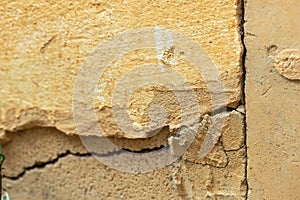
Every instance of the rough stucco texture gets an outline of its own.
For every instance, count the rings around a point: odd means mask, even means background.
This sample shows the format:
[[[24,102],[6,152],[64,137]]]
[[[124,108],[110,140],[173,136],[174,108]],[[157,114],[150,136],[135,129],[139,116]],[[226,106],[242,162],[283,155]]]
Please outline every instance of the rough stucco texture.
[[[119,33],[140,28],[157,26],[182,33],[200,44],[216,63],[226,89],[227,103],[229,107],[236,107],[241,100],[241,68],[240,63],[242,50],[239,33],[239,7],[237,1],[221,0],[219,1],[183,1],[179,2],[173,1],[104,1],[98,2],[94,1],[48,2],[31,1],[25,2],[3,2],[1,6],[1,38],[0,47],[2,51],[0,59],[1,63],[0,71],[1,77],[0,124],[0,129],[4,130],[13,131],[34,126],[49,126],[54,127],[66,133],[75,133],[75,127],[72,117],[72,94],[76,76],[85,59],[99,43]],[[210,112],[209,97],[205,92],[207,88],[200,75],[193,72],[193,68],[187,64],[181,63],[179,71],[192,85],[199,98],[202,113]],[[120,76],[127,72],[144,57],[142,52],[124,58],[120,63],[123,67],[121,73],[118,67],[109,68],[113,73],[112,78],[104,77],[110,73],[104,73],[103,81],[107,83],[112,83],[111,87],[106,88],[105,95],[111,95],[113,88],[114,80],[118,80]],[[109,102],[96,107],[112,107]],[[144,62],[151,61],[151,53]],[[139,99],[138,93],[132,99]],[[147,106],[147,101],[139,103]],[[131,115],[138,120],[139,116]],[[106,110],[99,113],[105,115]],[[170,66],[176,69],[179,66]],[[156,61],[158,56],[154,55]]]
[[[63,133],[53,128],[36,128],[6,135],[11,138],[11,142],[5,145],[4,152],[7,158],[5,165],[3,184],[10,193],[12,199],[79,199],[83,198],[94,199],[209,199],[244,199],[246,195],[245,158],[245,151],[243,125],[244,118],[242,114],[234,111],[227,116],[221,138],[209,155],[201,160],[198,156],[199,140],[195,141],[182,159],[164,168],[146,174],[134,174],[121,172],[105,166],[94,157],[90,155],[82,145],[78,136],[67,136]],[[204,127],[201,131],[201,136],[205,135],[206,131]]]
[[[247,192],[245,169],[246,157],[244,126],[244,114],[237,111],[227,111],[213,115],[224,119],[221,134],[215,136],[214,147],[206,157],[199,159],[198,152],[208,132],[204,122],[191,146],[181,159],[166,167],[150,173],[142,174],[123,173],[107,167],[92,157],[82,145],[78,135],[85,132],[77,132],[73,121],[72,100],[74,84],[80,68],[89,54],[101,42],[127,30],[150,27],[158,27],[182,33],[199,44],[215,63],[225,88],[226,100],[220,107],[225,106],[234,110],[242,103],[242,47],[240,39],[240,2],[236,0],[198,1],[92,1],[56,1],[42,2],[33,0],[24,2],[4,1],[0,7],[0,76],[0,127],[1,139],[6,157],[3,184],[10,192],[12,199],[176,199],[244,199]],[[215,109],[211,104],[210,96],[206,83],[189,62],[172,54],[179,48],[163,49],[165,57],[158,59],[156,49],[142,49],[129,53],[113,64],[102,75],[98,88],[101,98],[95,100],[94,104],[99,122],[107,136],[116,144],[132,151],[151,149],[165,145],[169,136],[180,127],[178,114],[181,108],[172,92],[161,86],[153,85],[138,88],[130,98],[128,112],[136,126],[143,126],[151,121],[147,115],[150,105],[155,104],[163,105],[167,114],[167,120],[158,136],[147,138],[139,138],[126,135],[116,126],[112,113],[111,95],[118,80],[140,64],[164,64],[177,72],[189,82],[198,99],[201,117],[209,122]],[[177,59],[176,64],[171,60]]]

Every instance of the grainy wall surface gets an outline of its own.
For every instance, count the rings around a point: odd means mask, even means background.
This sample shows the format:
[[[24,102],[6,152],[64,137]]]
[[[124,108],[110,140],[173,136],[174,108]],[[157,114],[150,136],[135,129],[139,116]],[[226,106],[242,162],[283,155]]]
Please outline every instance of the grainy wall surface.
[[[273,1],[271,2],[256,0],[247,3],[245,19],[246,19],[245,28],[246,32],[245,41],[247,47],[246,68],[247,73],[246,82],[247,128],[248,166],[249,199],[300,199],[299,190],[300,185],[299,144],[300,123],[299,118],[300,106],[300,85],[299,81],[300,63],[300,42],[299,37],[300,31],[299,16],[300,2],[296,0],[287,2],[281,1]]]
[[[1,50],[1,76],[5,78],[1,84],[1,124],[0,129],[4,130],[13,131],[36,126],[49,126],[54,127],[66,133],[75,133],[75,128],[72,118],[72,96],[75,80],[79,69],[88,55],[103,41],[127,30],[157,26],[182,33],[200,44],[216,63],[225,86],[228,106],[235,108],[241,100],[241,68],[240,64],[242,51],[238,29],[239,17],[239,6],[237,1],[221,0],[216,2],[206,1],[116,1],[69,1],[68,3],[61,1],[42,2],[38,1],[18,2],[2,2],[1,7]],[[141,62],[146,64],[158,62],[155,48],[149,52],[133,52],[119,62],[119,66],[111,67],[103,74],[105,81],[110,83],[110,87],[104,88],[107,96],[111,95],[116,80]],[[206,90],[201,75],[197,75],[188,63],[182,63],[173,67],[187,79],[198,94],[203,113],[209,111],[209,97],[205,94]],[[102,103],[99,108],[110,108],[109,97],[104,97],[109,103]]]
[[[242,199],[246,196],[244,130],[244,114],[233,110],[242,102],[242,49],[240,32],[241,4],[237,1],[220,0],[216,1],[97,1],[1,2],[1,76],[0,125],[6,158],[4,174],[4,185],[10,192],[12,199],[186,199],[227,198]],[[86,58],[101,42],[114,37],[121,32],[149,27],[172,30],[182,34],[199,44],[215,64],[225,89],[226,99],[215,107],[212,105],[206,81],[195,69],[193,65],[184,59],[184,52],[180,52],[181,57],[177,56],[181,47],[171,46],[159,52],[155,48],[139,49],[124,55],[119,61],[114,63],[105,70],[97,87],[100,98],[96,99],[95,106],[100,124],[105,134],[118,145],[132,151],[150,150],[168,144],[167,138],[180,128],[179,116],[181,108],[172,91],[160,86],[152,85],[141,87],[134,92],[130,99],[128,112],[135,125],[139,127],[149,123],[148,110],[153,103],[163,105],[167,116],[167,120],[158,136],[148,138],[129,136],[116,126],[112,113],[112,94],[117,83],[121,78],[141,64],[158,64],[174,70],[188,81],[199,102],[200,121],[205,118],[209,123],[211,114],[218,107],[227,106],[231,109],[220,114],[220,118],[224,119],[222,132],[215,137],[210,154],[200,159],[198,153],[207,133],[205,122],[199,127],[196,139],[186,153],[176,162],[156,171],[138,175],[122,172],[105,166],[88,153],[77,135],[87,133],[76,131],[72,113],[72,96],[76,77]],[[157,53],[163,53],[163,57],[158,58]],[[158,38],[166,43],[168,39]],[[158,71],[150,71],[155,75]],[[136,83],[132,80],[128,85]]]
[[[6,158],[3,171],[3,184],[13,200],[34,199],[245,199],[299,199],[297,192],[299,170],[297,148],[299,144],[298,108],[299,76],[299,25],[296,18],[290,21],[291,16],[297,16],[298,2],[294,0],[295,7],[284,4],[287,15],[278,21],[280,3],[263,3],[257,0],[245,3],[238,0],[142,1],[51,1],[43,2],[33,1],[4,1],[0,3],[0,139]],[[178,154],[189,141],[190,146],[173,162],[146,173],[132,173],[119,170],[119,165],[131,166],[133,160],[119,160],[112,166],[103,164],[99,158],[116,158],[126,152],[114,149],[101,152],[91,152],[84,141],[86,136],[109,141],[128,152],[142,155],[169,147],[172,154]],[[119,126],[117,113],[124,108],[132,125],[135,135]],[[176,76],[167,75],[161,82],[137,85],[148,77],[153,79],[170,71],[175,72]],[[193,126],[197,123],[193,139],[176,135],[186,128],[187,124]],[[96,71],[82,70],[87,66],[96,66],[109,63],[99,76]],[[76,93],[77,82],[88,83],[93,76],[99,79],[93,88],[81,83]],[[119,52],[126,51],[126,40],[139,47],[120,56]],[[189,46],[189,42],[180,43],[177,39],[178,33],[199,46]],[[203,59],[198,65],[208,66],[208,70],[198,71],[192,60]],[[86,108],[93,108],[96,122],[85,116]],[[147,37],[135,37],[138,30],[147,31]],[[120,42],[107,47],[107,51],[103,51],[103,45],[113,41]],[[170,78],[176,86],[173,90],[166,86]],[[149,165],[162,162],[163,158],[155,157]],[[92,94],[92,102],[85,102],[85,94]],[[103,131],[90,133],[97,124]],[[157,66],[142,72],[140,66]],[[185,83],[173,77],[180,77],[188,83],[188,90]],[[247,101],[247,117],[245,113],[244,95]],[[126,99],[120,105],[113,99]],[[245,92],[243,88],[245,74],[247,79]],[[276,55],[285,48],[292,49],[286,52]],[[147,132],[140,131],[147,126],[151,129]],[[118,40],[113,40],[122,34],[126,36]],[[129,90],[133,85],[135,90],[129,94]],[[82,111],[73,105],[82,105]],[[243,17],[247,20],[243,30]],[[248,53],[245,58],[244,44]],[[281,95],[291,97],[278,99]],[[139,48],[146,43],[148,48]],[[151,127],[155,121],[159,126]],[[218,128],[210,129],[216,123]],[[281,35],[286,35],[287,39],[282,39]],[[221,81],[222,89],[217,85]],[[277,35],[277,28],[282,31]],[[155,109],[156,104],[162,106]]]

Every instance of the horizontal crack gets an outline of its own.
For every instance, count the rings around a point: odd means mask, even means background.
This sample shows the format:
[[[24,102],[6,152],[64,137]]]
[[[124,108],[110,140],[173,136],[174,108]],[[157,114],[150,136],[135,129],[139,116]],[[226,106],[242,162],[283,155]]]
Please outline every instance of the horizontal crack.
[[[60,154],[55,158],[51,160],[44,162],[35,163],[34,165],[27,167],[23,168],[25,169],[17,175],[15,176],[11,176],[3,175],[3,179],[4,178],[11,180],[17,180],[21,178],[29,171],[36,169],[41,169],[49,165],[53,165],[59,161],[60,159],[71,155],[77,157],[90,157],[93,155],[90,153],[72,153],[72,152],[68,150],[65,152]]]
[[[105,157],[109,157],[114,155],[118,155],[124,153],[130,153],[128,152],[135,153],[145,153],[153,151],[159,150],[165,147],[163,144],[162,146],[149,149],[147,148],[137,151],[132,150],[123,148],[124,149],[120,149],[110,152],[108,152],[101,154],[95,152],[81,153],[74,153],[69,150],[65,152],[60,154],[55,158],[51,160],[44,162],[39,162],[34,164],[34,165],[27,167],[25,167],[23,171],[18,174],[19,175],[13,176],[3,175],[3,179],[4,178],[11,180],[17,180],[21,178],[29,171],[36,169],[41,169],[49,165],[52,165],[59,161],[60,159],[71,155],[71,156],[80,157],[90,157],[94,155],[94,156]],[[209,164],[196,163],[192,161],[188,160],[184,161],[188,162],[204,166],[208,165],[209,166],[217,168],[226,168],[229,162],[229,157],[228,157],[226,152],[237,151],[245,147],[245,145],[243,145],[243,146],[237,149],[228,150],[224,150],[225,153],[227,158],[227,162],[225,166],[220,167]],[[228,112],[237,111],[236,108],[224,107],[222,109],[216,110],[218,112],[214,112],[214,114],[209,116],[211,117],[216,114],[220,114],[224,112]]]
[[[145,148],[137,151],[124,148],[121,148],[125,151],[126,151],[134,153],[146,153],[150,152],[157,151],[164,148],[165,147],[167,146],[162,145],[159,147],[149,148]]]
[[[25,167],[23,171],[18,174],[19,175],[13,176],[3,175],[3,179],[4,178],[11,180],[17,180],[21,178],[29,171],[36,169],[41,169],[49,165],[53,165],[59,161],[60,159],[71,155],[71,156],[80,157],[90,157],[94,155],[94,156],[105,157],[109,157],[115,155],[119,155],[123,153],[129,153],[127,152],[138,153],[145,153],[153,151],[158,150],[164,147],[165,146],[162,146],[157,148],[151,149],[144,149],[140,151],[133,151],[126,149],[120,149],[115,151],[102,154],[96,153],[74,153],[69,150],[68,150],[65,152],[60,154],[55,158],[51,160],[44,162],[35,163],[34,165],[27,167]]]
[[[4,133],[9,132],[16,132],[28,130],[35,128],[41,127],[48,128],[55,128],[60,131],[65,133],[64,131],[55,125],[53,124],[49,124],[47,123],[49,122],[41,120],[43,121],[34,120],[36,121],[29,121],[25,124],[8,128],[6,127],[2,127],[2,129],[0,129],[0,131],[3,131]],[[203,115],[208,115],[211,117],[226,112],[236,111],[242,113],[240,114],[244,114],[237,110],[238,107],[245,104],[241,103],[235,107],[228,107],[227,105],[223,106],[220,107],[214,110],[207,113],[203,113]],[[70,135],[74,134],[79,135],[74,132],[70,132],[66,134],[69,135],[70,133]],[[48,124],[44,126],[40,125],[36,125],[38,124]]]
[[[93,155],[97,157],[104,157],[117,156],[123,154],[130,153],[134,153],[138,154],[147,153],[155,151],[158,151],[164,148],[170,148],[168,144],[168,146],[161,145],[160,147],[148,148],[147,148],[140,150],[136,151],[128,149],[123,148],[117,149],[113,151],[109,151],[104,153],[92,152],[90,153]]]
[[[246,147],[245,143],[244,145],[243,145],[240,147],[236,149],[232,149],[226,150],[224,149],[225,152],[233,152],[238,151]]]

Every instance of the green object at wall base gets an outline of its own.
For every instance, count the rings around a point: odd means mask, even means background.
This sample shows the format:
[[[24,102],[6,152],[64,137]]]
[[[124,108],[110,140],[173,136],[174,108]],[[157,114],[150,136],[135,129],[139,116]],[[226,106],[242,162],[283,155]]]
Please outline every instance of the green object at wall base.
[[[5,159],[5,155],[4,157],[2,150],[2,146],[0,144],[0,194],[1,200],[10,200],[9,195],[7,191],[3,190],[2,185],[2,165]]]

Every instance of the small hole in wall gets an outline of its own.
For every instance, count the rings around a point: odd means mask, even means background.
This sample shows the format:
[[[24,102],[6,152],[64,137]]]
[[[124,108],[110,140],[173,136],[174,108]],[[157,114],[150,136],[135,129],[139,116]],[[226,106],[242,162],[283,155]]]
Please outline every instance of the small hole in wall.
[[[278,49],[277,45],[271,45],[267,47],[266,48],[266,52],[268,56],[275,56],[277,53],[277,49]]]

